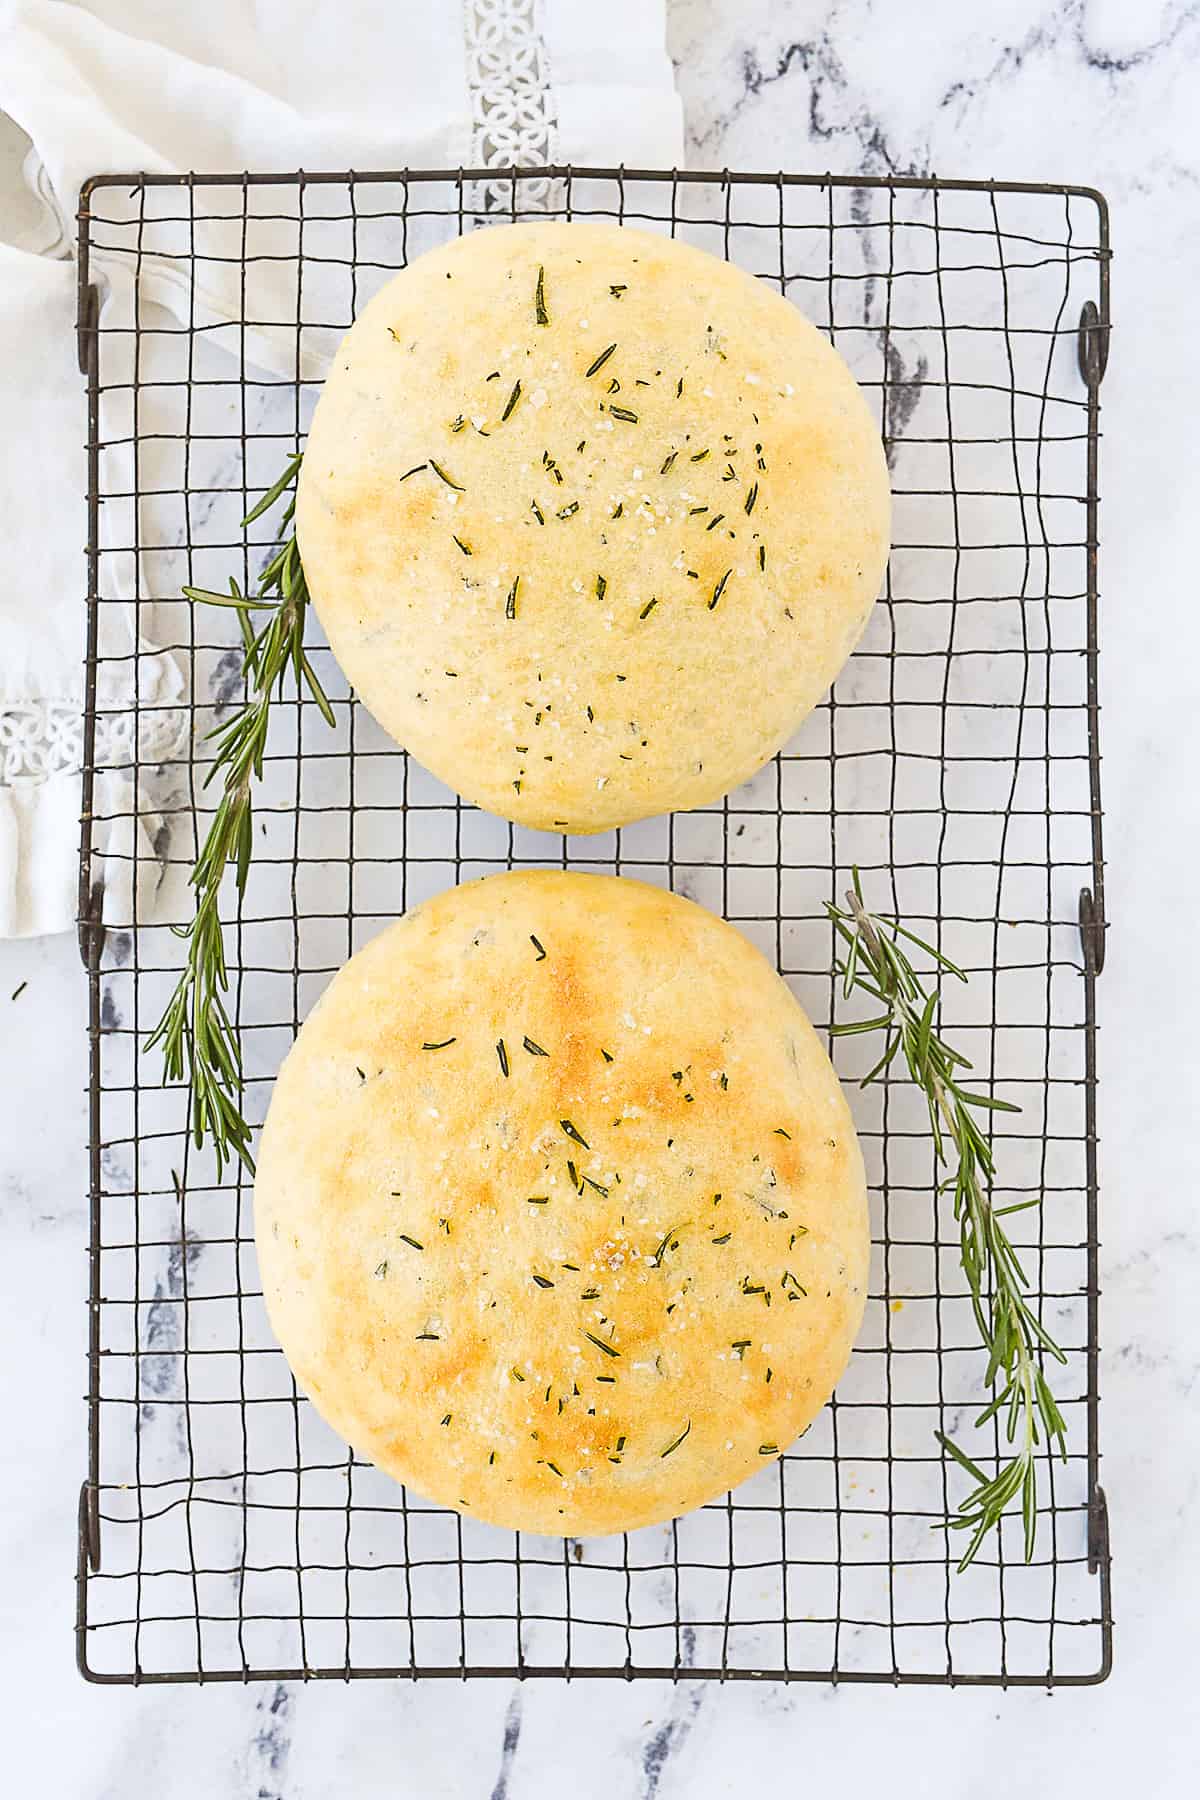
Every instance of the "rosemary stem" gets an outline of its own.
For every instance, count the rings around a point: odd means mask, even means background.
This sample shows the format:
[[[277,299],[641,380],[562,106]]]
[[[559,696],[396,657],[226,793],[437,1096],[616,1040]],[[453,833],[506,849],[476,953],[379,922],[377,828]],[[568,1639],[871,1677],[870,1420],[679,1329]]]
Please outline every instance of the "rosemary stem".
[[[936,1435],[944,1450],[971,1476],[974,1486],[947,1525],[971,1533],[958,1569],[967,1567],[1014,1500],[1021,1500],[1026,1561],[1034,1555],[1037,1517],[1036,1454],[1044,1432],[1047,1452],[1057,1446],[1065,1459],[1065,1422],[1049,1388],[1041,1358],[1066,1358],[1028,1302],[1028,1283],[1016,1251],[1006,1232],[991,1197],[995,1163],[990,1132],[974,1115],[1019,1110],[993,1095],[972,1093],[960,1085],[956,1071],[970,1069],[969,1061],[942,1038],[939,1023],[939,984],[924,986],[900,940],[917,945],[932,958],[938,972],[966,981],[963,970],[900,923],[868,912],[856,868],[844,911],[829,903],[827,909],[846,952],[836,963],[846,997],[857,988],[884,1010],[864,1021],[832,1025],[833,1036],[883,1030],[888,1046],[863,1083],[879,1080],[901,1052],[911,1081],[922,1091],[929,1117],[936,1165],[954,1168],[937,1192],[951,1191],[960,1238],[960,1257],[987,1362],[985,1384],[993,1393],[975,1421],[977,1428],[1004,1412],[1003,1432],[1014,1451],[991,1478],[941,1430]]]
[[[229,982],[220,915],[220,895],[224,874],[232,865],[237,893],[244,894],[253,852],[253,797],[255,783],[262,777],[272,701],[282,695],[289,668],[301,693],[306,688],[329,724],[335,723],[332,707],[303,648],[309,594],[293,525],[295,494],[284,509],[274,551],[258,576],[256,597],[244,596],[233,579],[228,596],[190,587],[182,591],[191,602],[236,608],[241,629],[247,697],[239,712],[218,724],[210,735],[214,756],[203,786],[220,780],[220,798],[190,876],[195,898],[193,918],[177,932],[187,945],[184,966],[164,1012],[147,1039],[146,1049],[161,1044],[165,1081],[190,1083],[191,1128],[197,1147],[211,1139],[219,1175],[234,1156],[253,1172],[251,1129],[243,1110],[243,1074],[237,1031],[224,1002]],[[297,480],[303,453],[297,453],[243,521],[244,529],[270,509]],[[250,611],[262,609],[270,615],[256,633],[249,624]]]

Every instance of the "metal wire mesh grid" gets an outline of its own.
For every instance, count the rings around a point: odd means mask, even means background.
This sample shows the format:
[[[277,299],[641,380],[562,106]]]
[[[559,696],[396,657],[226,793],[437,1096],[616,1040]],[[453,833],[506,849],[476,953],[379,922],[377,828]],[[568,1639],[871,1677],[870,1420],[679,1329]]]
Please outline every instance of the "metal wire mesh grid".
[[[1104,954],[1095,678],[1098,393],[1108,332],[1106,208],[1091,191],[983,183],[561,170],[535,208],[515,170],[501,215],[473,173],[99,179],[85,188],[80,211],[80,356],[89,384],[89,652],[81,945],[90,976],[92,1057],[90,1463],[81,1498],[78,1641],[82,1669],[103,1682],[381,1675],[637,1675],[1053,1684],[1102,1679],[1111,1661],[1107,1532],[1098,1474],[1094,982]],[[339,333],[392,270],[446,235],[535,212],[633,222],[714,249],[785,291],[836,342],[877,409],[894,476],[896,541],[885,591],[859,652],[784,754],[721,805],[584,840],[510,827],[465,805],[381,735],[319,643],[312,653],[338,719],[332,732],[306,700],[276,706],[245,903],[227,897],[232,1001],[246,1055],[248,1116],[260,1122],[277,1065],[324,983],[350,953],[404,908],[458,880],[522,864],[597,868],[672,886],[720,912],[764,948],[819,1024],[838,1007],[825,902],[859,865],[870,904],[899,912],[970,972],[945,992],[945,1023],[991,1091],[1023,1109],[997,1118],[998,1204],[1043,1198],[1012,1221],[1043,1317],[1068,1355],[1053,1379],[1069,1428],[1067,1461],[1039,1463],[1038,1554],[1025,1566],[1016,1519],[963,1575],[945,1518],[965,1489],[933,1435],[947,1430],[988,1467],[1004,1448],[997,1424],[973,1427],[985,1380],[948,1196],[940,1193],[919,1095],[897,1076],[852,1096],[872,1187],[872,1288],[860,1343],[834,1401],[783,1458],[725,1499],[663,1528],[583,1543],[508,1534],[426,1504],[347,1452],[298,1393],[266,1323],[255,1266],[249,1181],[188,1144],[187,1101],[138,1050],[172,987],[181,952],[168,926],[190,916],[186,873],[211,810],[204,732],[242,692],[228,616],[175,599],[182,585],[246,581],[265,558],[272,523],[237,524],[303,438],[321,370]],[[862,1039],[834,1044],[843,1077],[864,1072]],[[135,829],[135,794],[157,810],[154,840]],[[100,327],[91,275],[102,269],[113,289]]]

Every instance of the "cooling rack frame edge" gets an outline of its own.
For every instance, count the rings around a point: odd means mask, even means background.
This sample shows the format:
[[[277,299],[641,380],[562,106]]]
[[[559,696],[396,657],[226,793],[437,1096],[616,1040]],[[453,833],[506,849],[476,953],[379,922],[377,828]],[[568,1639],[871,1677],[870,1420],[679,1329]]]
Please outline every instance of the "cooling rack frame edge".
[[[1105,195],[1092,185],[910,175],[877,176],[773,171],[651,169],[556,164],[483,168],[157,173],[97,173],[81,184],[77,213],[76,354],[87,397],[86,633],[77,941],[88,984],[89,1136],[88,1459],[79,1497],[76,1549],[76,1664],[85,1681],[100,1686],[181,1685],[255,1681],[472,1679],[769,1682],[940,1687],[1053,1688],[1099,1686],[1112,1673],[1111,1545],[1107,1497],[1099,1478],[1099,1186],[1097,1150],[1096,982],[1104,967],[1107,930],[1100,774],[1098,664],[1098,504],[1099,396],[1110,352],[1110,209]],[[1088,1235],[1087,1564],[1099,1582],[1100,1661],[1094,1670],[1058,1674],[741,1668],[712,1666],[456,1665],[409,1669],[331,1666],[234,1670],[100,1671],[88,1662],[88,1575],[103,1567],[99,1504],[100,1122],[101,959],[104,947],[103,889],[93,877],[92,851],[98,658],[100,289],[90,276],[90,195],[103,188],[304,185],[403,182],[508,182],[557,178],[663,182],[679,185],[730,185],[1040,195],[1086,200],[1096,206],[1099,302],[1085,302],[1077,326],[1077,359],[1087,398],[1086,598],[1086,673],[1092,881],[1079,892],[1078,917],[1084,984],[1086,1213]]]

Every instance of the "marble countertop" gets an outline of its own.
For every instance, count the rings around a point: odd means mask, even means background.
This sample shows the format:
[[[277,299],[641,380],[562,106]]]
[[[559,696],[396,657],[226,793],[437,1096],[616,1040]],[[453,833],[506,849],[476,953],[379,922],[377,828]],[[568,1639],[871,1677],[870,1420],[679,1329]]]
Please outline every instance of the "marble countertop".
[[[917,9],[859,0],[674,0],[669,41],[686,107],[691,165],[1076,181],[1102,188],[1113,207],[1113,331],[1103,395],[1101,674],[1110,940],[1099,991],[1102,1220],[1102,1450],[1114,1548],[1115,1671],[1107,1687],[1054,1693],[732,1685],[429,1683],[108,1690],[83,1685],[72,1669],[75,1515],[84,1436],[86,1046],[82,973],[70,938],[0,944],[0,1360],[5,1375],[4,1479],[0,1486],[0,1684],[13,1789],[69,1800],[275,1800],[343,1793],[533,1800],[557,1793],[702,1800],[840,1781],[900,1799],[946,1793],[996,1800],[1020,1781],[1065,1800],[1139,1789],[1158,1800],[1192,1791],[1200,1731],[1194,1693],[1200,1576],[1190,1509],[1200,1495],[1200,1318],[1193,1299],[1200,1249],[1182,1128],[1200,1100],[1192,958],[1165,950],[1174,911],[1191,906],[1197,839],[1192,769],[1198,760],[1192,536],[1197,500],[1191,274],[1200,275],[1200,146],[1194,92],[1200,64],[1200,7],[1114,0],[998,0],[982,9],[933,0]]]

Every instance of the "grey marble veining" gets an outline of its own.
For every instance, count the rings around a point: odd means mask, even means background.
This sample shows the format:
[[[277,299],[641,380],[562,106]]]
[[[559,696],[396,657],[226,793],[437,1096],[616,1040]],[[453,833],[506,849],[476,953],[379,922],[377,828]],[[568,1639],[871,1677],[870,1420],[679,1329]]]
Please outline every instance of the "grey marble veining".
[[[924,7],[678,0],[670,23],[694,166],[930,172],[1095,183],[1113,203],[1115,326],[1102,406],[1102,670],[1110,945],[1100,988],[1104,1475],[1111,1508],[1115,1560],[1116,1671],[1108,1688],[1054,1694],[637,1684],[320,1685],[112,1692],[82,1686],[70,1666],[74,1513],[83,1458],[85,1045],[78,964],[71,940],[0,946],[0,1282],[0,1364],[8,1373],[0,1558],[4,1568],[0,1668],[16,1789],[72,1800],[136,1800],[143,1796],[300,1800],[336,1793],[536,1800],[565,1791],[643,1800],[792,1793],[798,1783],[847,1782],[905,1797],[963,1791],[991,1800],[1011,1791],[1018,1760],[1038,1791],[1071,1800],[1138,1789],[1167,1800],[1189,1791],[1196,1746],[1194,1621],[1200,1596],[1191,1517],[1200,1482],[1196,1397],[1200,1343],[1194,1300],[1200,1245],[1183,1123],[1196,1112],[1195,976],[1169,944],[1172,920],[1194,893],[1196,724],[1191,536],[1196,502],[1192,296],[1200,259],[1195,83],[1200,69],[1200,7],[1012,1],[981,10],[936,0]],[[175,1345],[167,1306],[150,1311],[166,1382]],[[157,1274],[165,1298],[182,1278],[183,1251]]]

